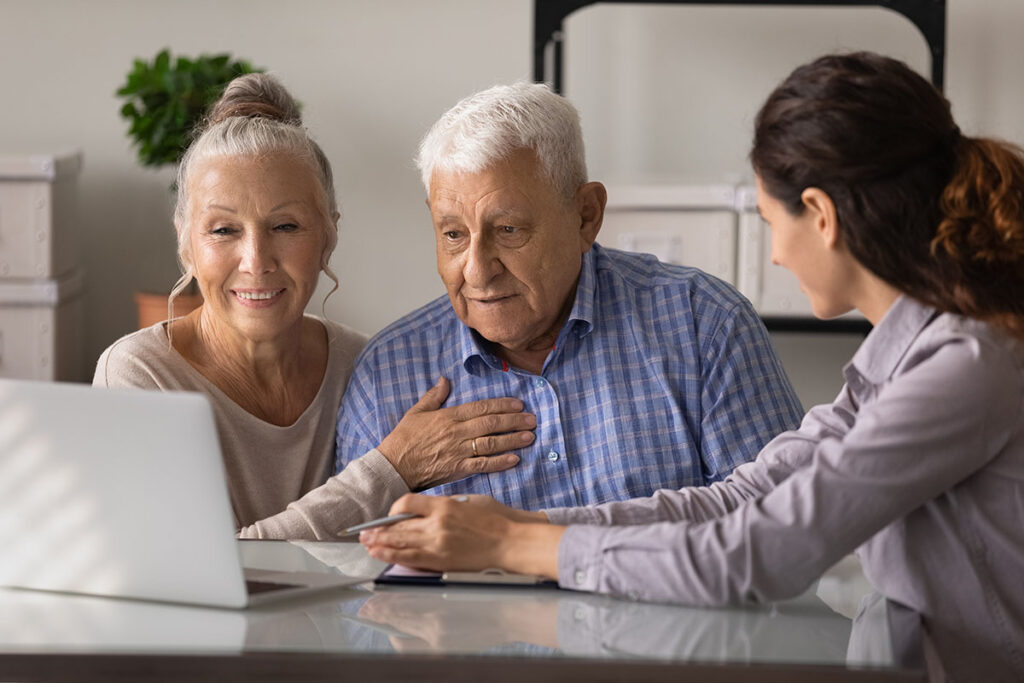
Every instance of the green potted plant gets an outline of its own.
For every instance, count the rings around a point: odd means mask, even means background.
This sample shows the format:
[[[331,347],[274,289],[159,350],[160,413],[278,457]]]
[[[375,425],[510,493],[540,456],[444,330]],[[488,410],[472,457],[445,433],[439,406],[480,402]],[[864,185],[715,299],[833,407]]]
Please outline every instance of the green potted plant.
[[[194,129],[212,103],[218,99],[226,85],[237,76],[261,70],[254,68],[248,61],[234,60],[227,54],[202,54],[194,58],[172,56],[169,50],[163,49],[149,62],[136,58],[125,82],[115,93],[125,100],[119,114],[130,123],[128,134],[137,150],[138,160],[143,166],[154,167],[177,165],[188,146]],[[139,326],[144,327],[166,319],[168,310],[167,295],[137,292],[135,297],[139,310]],[[201,297],[194,288],[176,298],[174,315],[183,315],[201,303]]]

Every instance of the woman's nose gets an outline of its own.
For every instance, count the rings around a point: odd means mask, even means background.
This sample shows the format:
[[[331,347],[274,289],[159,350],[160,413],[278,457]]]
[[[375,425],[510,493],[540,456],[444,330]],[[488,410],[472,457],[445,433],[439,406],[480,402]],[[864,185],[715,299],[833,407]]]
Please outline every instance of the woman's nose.
[[[273,247],[269,238],[261,235],[251,236],[245,241],[239,267],[241,271],[253,274],[261,274],[272,272],[276,269],[276,259],[273,253]]]

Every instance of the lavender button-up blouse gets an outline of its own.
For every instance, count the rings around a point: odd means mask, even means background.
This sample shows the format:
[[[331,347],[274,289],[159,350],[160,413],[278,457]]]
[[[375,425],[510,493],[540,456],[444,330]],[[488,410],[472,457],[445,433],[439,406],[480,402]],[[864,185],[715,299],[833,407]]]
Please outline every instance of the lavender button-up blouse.
[[[765,446],[755,461],[738,467],[730,477],[709,487],[658,491],[654,496],[595,507],[548,510],[552,523],[570,524],[559,545],[559,581],[564,587],[621,594],[637,599],[701,605],[770,601],[800,594],[839,558],[856,549],[868,578],[888,598],[920,612],[926,638],[952,680],[1024,680],[1024,345],[976,320],[938,312],[904,296],[893,305],[844,370],[846,384],[833,404],[812,408],[797,430],[783,433]]]

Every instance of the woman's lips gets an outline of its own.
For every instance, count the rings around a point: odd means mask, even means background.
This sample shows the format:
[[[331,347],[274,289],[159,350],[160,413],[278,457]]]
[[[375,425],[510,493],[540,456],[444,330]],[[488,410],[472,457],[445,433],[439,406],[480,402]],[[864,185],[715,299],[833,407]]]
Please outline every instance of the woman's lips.
[[[246,290],[232,290],[232,293],[238,302],[245,306],[253,308],[261,308],[271,306],[279,300],[285,289],[250,289]]]

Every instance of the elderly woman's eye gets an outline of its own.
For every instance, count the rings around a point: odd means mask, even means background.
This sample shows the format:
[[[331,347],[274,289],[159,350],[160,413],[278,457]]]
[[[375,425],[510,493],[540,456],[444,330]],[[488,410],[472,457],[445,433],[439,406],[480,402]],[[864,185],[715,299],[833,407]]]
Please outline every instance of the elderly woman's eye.
[[[291,223],[286,223],[275,226],[275,230],[281,232],[293,232],[298,230],[298,225]]]
[[[234,233],[234,229],[227,226],[219,226],[221,227],[216,227],[210,230],[210,233],[216,235],[229,235]]]

